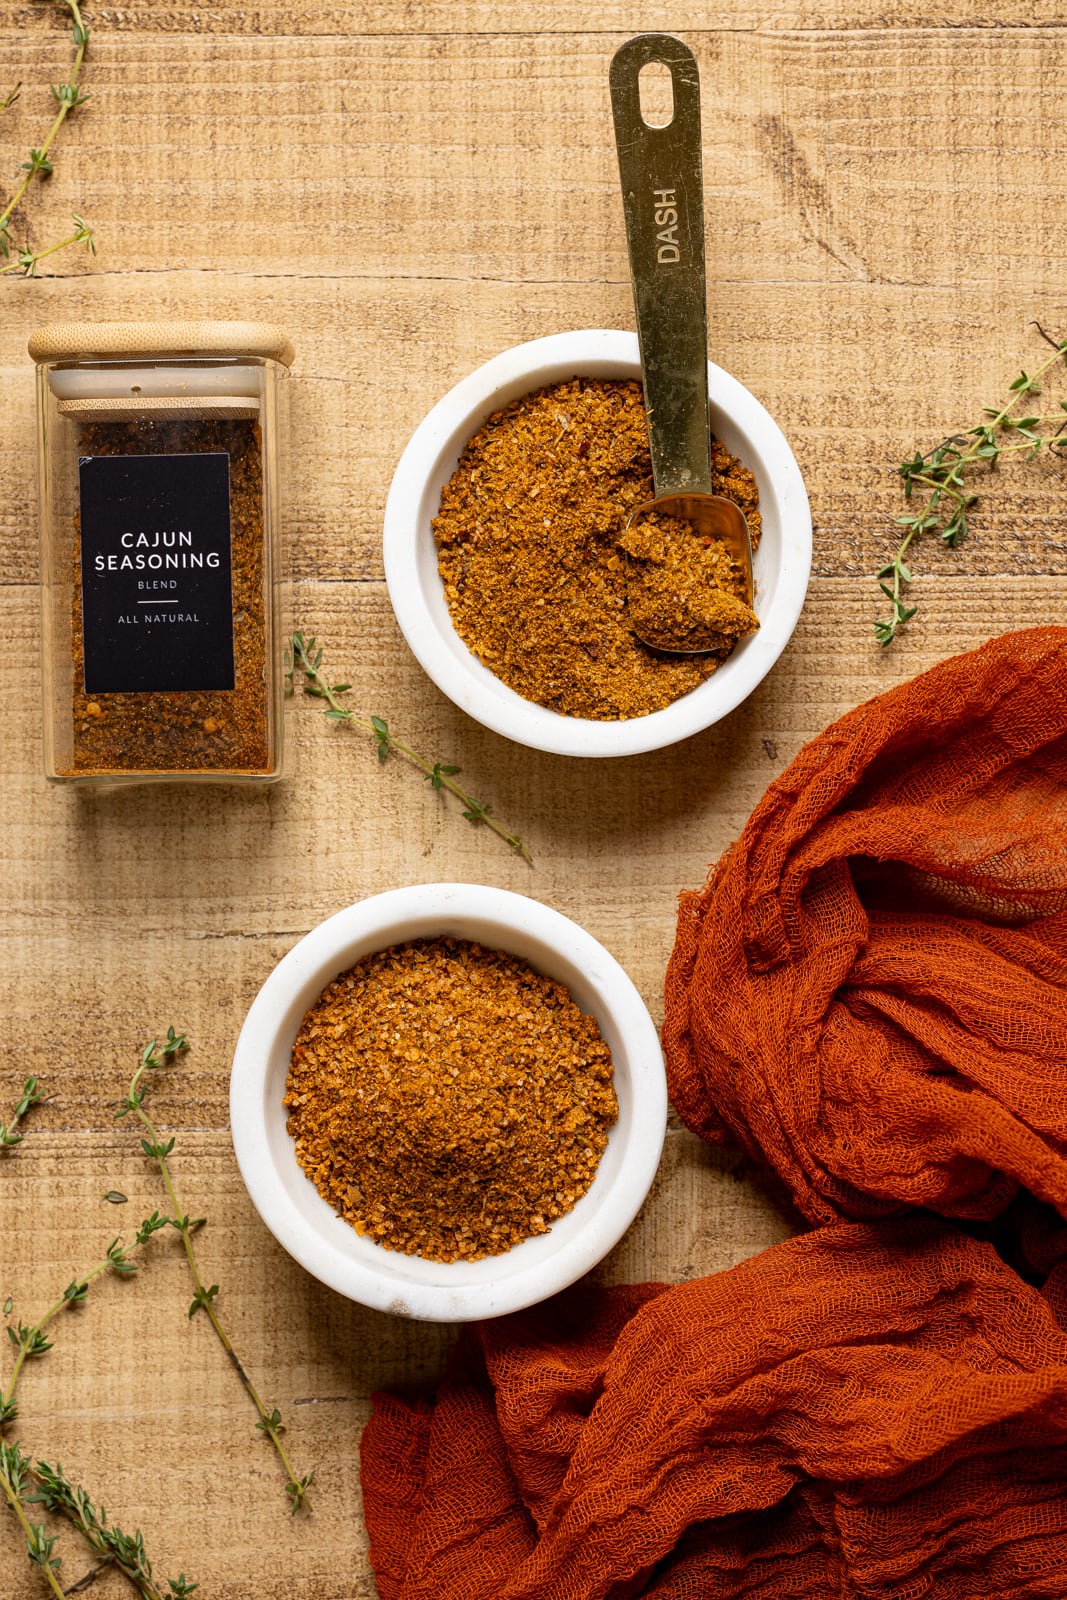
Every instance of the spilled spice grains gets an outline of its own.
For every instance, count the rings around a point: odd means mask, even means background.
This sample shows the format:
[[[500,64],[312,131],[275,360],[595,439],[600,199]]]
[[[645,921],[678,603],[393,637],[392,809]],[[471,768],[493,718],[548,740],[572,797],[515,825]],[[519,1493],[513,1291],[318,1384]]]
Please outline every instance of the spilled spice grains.
[[[82,456],[185,455],[201,452],[226,452],[229,458],[234,678],[233,690],[87,694],[84,687],[84,652],[79,545],[75,540],[71,633],[72,748],[70,759],[56,761],[60,775],[106,775],[142,772],[213,772],[260,774],[270,772],[268,673],[265,603],[265,534],[263,516],[263,467],[259,424],[253,420],[167,420],[140,418],[128,421],[102,421],[84,425],[77,446]]]
[[[633,637],[626,607],[627,558],[617,545],[631,511],[654,496],[647,425],[640,383],[576,378],[529,394],[492,416],[469,443],[442,494],[440,510],[433,523],[441,576],[454,627],[467,645],[495,675],[524,697],[563,714],[595,720],[623,720],[662,709],[706,680],[733,644],[729,639],[715,655],[674,658],[658,654]],[[753,549],[759,544],[760,520],[756,479],[718,441],[712,440],[713,491],[737,502],[748,520]]]
[[[355,1229],[389,1249],[444,1262],[501,1254],[570,1210],[591,1184],[617,1113],[610,1054],[594,1018],[582,1013],[564,986],[535,972],[522,959],[466,941],[445,937],[417,940],[367,956],[329,985],[305,1016],[294,1044],[284,1101],[298,1161],[320,1192]]]
[[[657,511],[640,517],[620,536],[619,545],[631,559],[627,587],[629,623],[636,635],[646,643],[666,649],[728,651],[738,639],[758,629],[756,616],[737,591],[743,587],[742,577],[723,541],[702,536],[690,523]]]

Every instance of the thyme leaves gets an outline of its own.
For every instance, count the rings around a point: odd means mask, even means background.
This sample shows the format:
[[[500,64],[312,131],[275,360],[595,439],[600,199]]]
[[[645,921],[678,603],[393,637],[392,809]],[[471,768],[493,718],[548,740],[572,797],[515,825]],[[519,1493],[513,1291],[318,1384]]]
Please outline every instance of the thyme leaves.
[[[323,649],[314,636],[307,637],[299,632],[292,636],[290,650],[290,676],[297,670],[304,674],[304,694],[327,702],[323,712],[330,721],[347,722],[364,730],[374,738],[378,762],[383,764],[391,754],[401,757],[420,771],[434,791],[446,790],[462,805],[464,818],[474,824],[484,824],[528,863],[532,860],[520,836],[493,817],[491,804],[477,799],[455,781],[462,768],[452,763],[429,761],[393,734],[386,720],[377,714],[364,718],[342,704],[338,697],[352,688],[348,683],[331,684],[323,670]]]
[[[47,1098],[40,1089],[38,1079],[33,1075],[24,1080],[20,1098],[7,1124],[0,1123],[0,1150],[13,1148],[22,1142],[24,1134],[16,1130],[31,1108],[43,1102]]]
[[[39,1568],[52,1593],[60,1596],[76,1591],[86,1579],[66,1589],[58,1579],[63,1557],[55,1553],[59,1533],[49,1533],[45,1525],[31,1520],[29,1508],[37,1506],[65,1517],[82,1535],[101,1565],[111,1565],[126,1576],[143,1600],[166,1600],[191,1594],[196,1587],[183,1577],[168,1581],[167,1595],[155,1584],[141,1531],[127,1536],[119,1526],[109,1524],[103,1506],[98,1511],[86,1490],[66,1477],[61,1468],[24,1455],[18,1443],[0,1438],[0,1491],[22,1529],[28,1560]],[[44,1356],[54,1345],[46,1331],[58,1316],[86,1301],[91,1283],[109,1272],[121,1277],[131,1276],[138,1268],[131,1255],[167,1222],[155,1213],[140,1225],[133,1245],[126,1246],[116,1237],[96,1264],[73,1280],[32,1323],[7,1323],[7,1337],[16,1354],[7,1383],[0,1388],[0,1430],[7,1428],[19,1415],[17,1388],[26,1362]],[[4,1305],[4,1318],[10,1318],[14,1303],[10,1295]]]
[[[905,531],[894,556],[877,574],[880,590],[889,602],[890,614],[874,623],[875,637],[884,648],[891,644],[900,630],[916,615],[917,604],[907,604],[906,591],[915,579],[908,558],[912,546],[925,535],[936,533],[946,547],[956,549],[968,538],[970,515],[979,498],[972,486],[975,470],[994,471],[1002,458],[1018,454],[1028,461],[1046,448],[1062,456],[1067,450],[1067,401],[1060,401],[1056,409],[1044,412],[1038,405],[1031,414],[1022,414],[1023,402],[1042,393],[1042,379],[1060,362],[1067,364],[1067,340],[1054,340],[1037,324],[1039,332],[1053,350],[1031,373],[1023,369],[1009,387],[1008,396],[1001,405],[984,407],[981,417],[971,428],[948,436],[926,454],[918,451],[895,469],[904,486],[904,497],[918,506],[894,519]]]
[[[15,213],[33,182],[47,179],[54,172],[53,145],[67,118],[90,97],[80,86],[80,74],[89,46],[90,30],[83,20],[78,0],[55,0],[69,11],[72,19],[73,60],[65,82],[51,85],[51,94],[56,107],[52,121],[40,146],[30,149],[28,160],[22,163],[22,173],[11,198],[0,212],[0,256],[6,264],[0,265],[0,275],[18,271],[27,276],[34,276],[41,261],[74,245],[83,244],[90,253],[96,253],[92,228],[79,213],[73,213],[74,231],[64,238],[43,248],[35,249],[27,242],[20,247],[15,244],[11,229]],[[19,82],[0,104],[0,111],[8,110],[18,100],[22,87]]]
[[[155,1580],[141,1531],[126,1534],[61,1467],[27,1455],[18,1442],[4,1436],[19,1417],[18,1386],[27,1363],[43,1358],[53,1346],[55,1325],[86,1303],[93,1285],[107,1275],[129,1279],[138,1269],[138,1253],[167,1228],[179,1234],[194,1288],[189,1317],[203,1310],[258,1413],[257,1429],[268,1437],[285,1471],[285,1489],[293,1514],[306,1504],[315,1473],[298,1474],[281,1439],[285,1429],[279,1409],[266,1407],[236,1352],[220,1320],[217,1305],[219,1286],[205,1282],[191,1241],[206,1219],[192,1218],[181,1208],[169,1163],[176,1139],[162,1135],[145,1106],[150,1075],[181,1057],[189,1049],[186,1035],[170,1027],[163,1040],[146,1043],[115,1118],[132,1116],[139,1126],[141,1150],[157,1164],[167,1196],[168,1211],[155,1210],[141,1221],[130,1244],[115,1236],[93,1266],[75,1276],[32,1321],[13,1319],[14,1297],[8,1294],[2,1308],[8,1344],[15,1354],[6,1381],[0,1376],[0,1505],[5,1503],[21,1528],[26,1553],[53,1595],[61,1597],[87,1588],[99,1572],[110,1567],[124,1576],[142,1600],[187,1600],[199,1586],[183,1574],[160,1582]],[[61,1583],[60,1535],[34,1519],[36,1507],[65,1518],[85,1542],[97,1564],[70,1584]],[[41,1097],[36,1079],[27,1079],[16,1115],[7,1125],[10,1139],[17,1120]],[[111,1189],[100,1197],[107,1203],[127,1203],[127,1196]]]
[[[174,1148],[175,1138],[163,1139],[145,1107],[149,1076],[189,1050],[187,1037],[170,1026],[164,1042],[153,1040],[144,1046],[138,1066],[131,1079],[126,1096],[115,1113],[116,1120],[132,1114],[145,1131],[140,1141],[143,1153],[157,1164],[172,1213],[160,1219],[157,1214],[141,1227],[152,1232],[168,1226],[179,1233],[193,1288],[193,1297],[187,1313],[190,1319],[203,1311],[259,1416],[256,1426],[269,1439],[286,1474],[285,1488],[294,1515],[305,1504],[315,1473],[297,1474],[281,1437],[285,1431],[278,1408],[268,1410],[255,1385],[239,1359],[220,1318],[216,1303],[220,1285],[205,1283],[193,1244],[193,1235],[204,1225],[206,1218],[191,1219],[180,1204],[168,1160]]]

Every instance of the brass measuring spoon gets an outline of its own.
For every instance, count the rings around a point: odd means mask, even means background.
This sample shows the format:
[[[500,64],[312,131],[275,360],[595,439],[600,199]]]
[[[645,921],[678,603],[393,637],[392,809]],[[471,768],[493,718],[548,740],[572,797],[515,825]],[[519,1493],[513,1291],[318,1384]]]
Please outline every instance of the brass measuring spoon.
[[[750,613],[752,602],[751,544],[747,520],[737,504],[712,492],[707,365],[707,336],[699,80],[696,60],[687,46],[673,35],[652,32],[633,37],[620,47],[611,62],[609,80],[649,433],[655,497],[632,512],[620,542],[625,550],[650,514],[689,524],[695,533],[692,556],[681,561],[691,587],[700,585],[699,551],[706,550],[708,540],[721,542],[730,556],[732,593]],[[722,653],[724,631],[705,623],[705,641],[649,591],[645,605],[629,552],[628,603],[632,633],[653,648],[684,654]],[[673,101],[672,119],[664,126],[649,125],[641,114],[639,76],[650,62],[665,65],[671,74]],[[756,618],[736,613],[734,635],[753,631]]]

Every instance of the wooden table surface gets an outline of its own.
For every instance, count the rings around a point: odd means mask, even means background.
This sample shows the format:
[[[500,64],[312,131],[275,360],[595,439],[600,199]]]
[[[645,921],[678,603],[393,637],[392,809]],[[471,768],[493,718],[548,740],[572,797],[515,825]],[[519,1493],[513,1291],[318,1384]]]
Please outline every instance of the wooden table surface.
[[[458,878],[531,894],[582,922],[628,969],[658,1020],[679,888],[696,885],[799,746],[853,704],[1007,628],[1062,619],[1067,569],[1062,517],[1064,469],[1050,459],[1006,470],[984,496],[966,549],[916,551],[918,617],[891,651],[872,639],[881,604],[872,575],[893,547],[902,501],[894,464],[974,417],[1044,351],[1032,322],[1067,334],[1067,33],[1051,0],[946,0],[932,13],[908,0],[742,0],[732,5],[604,0],[240,3],[132,3],[85,11],[94,31],[82,82],[91,95],[56,141],[56,173],[21,208],[32,243],[59,238],[74,209],[95,225],[99,255],[58,254],[35,281],[0,277],[0,587],[4,724],[0,745],[0,1122],[33,1072],[50,1096],[0,1163],[0,1294],[28,1322],[125,1227],[163,1202],[156,1174],[115,1109],[144,1041],[173,1023],[190,1034],[191,1054],[152,1090],[187,1211],[209,1218],[197,1244],[243,1362],[287,1420],[294,1462],[317,1473],[311,1514],[290,1519],[276,1462],[204,1318],[192,1318],[177,1237],[155,1242],[135,1280],[104,1280],[55,1324],[55,1348],[25,1370],[14,1437],[79,1480],[125,1528],[141,1527],[158,1575],[198,1578],[204,1600],[338,1600],[375,1594],[360,1513],[357,1442],[372,1390],[434,1377],[454,1331],[364,1311],[309,1279],[268,1236],[247,1199],[231,1151],[226,1096],[232,1048],[249,1002],[276,961],[318,920],[360,897],[400,884]],[[379,532],[396,458],[422,415],[454,382],[507,345],[565,328],[634,326],[606,87],[609,57],[628,33],[652,26],[684,34],[702,67],[711,355],[762,399],[792,442],[812,499],[816,555],[807,605],[792,644],[760,690],[728,720],[670,751],[611,763],[560,759],[516,746],[472,723],[429,683],[398,633],[383,582]],[[162,788],[90,798],[46,785],[41,771],[33,395],[28,333],[54,318],[266,316],[295,340],[290,479],[297,623],[320,635],[353,700],[435,759],[448,759],[530,846],[530,867],[351,728],[331,726],[309,700],[289,705],[292,776],[265,792]],[[735,1154],[710,1151],[672,1124],[660,1178],[636,1225],[600,1270],[608,1280],[687,1277],[728,1266],[791,1229]],[[0,117],[0,190],[40,140],[71,53],[68,16],[54,1],[0,2],[0,100],[21,79],[20,99]],[[0,1514],[0,1593],[21,1600],[46,1593],[8,1513]],[[75,1534],[62,1535],[67,1585],[89,1566]],[[91,1587],[100,1600],[133,1592],[112,1572]]]

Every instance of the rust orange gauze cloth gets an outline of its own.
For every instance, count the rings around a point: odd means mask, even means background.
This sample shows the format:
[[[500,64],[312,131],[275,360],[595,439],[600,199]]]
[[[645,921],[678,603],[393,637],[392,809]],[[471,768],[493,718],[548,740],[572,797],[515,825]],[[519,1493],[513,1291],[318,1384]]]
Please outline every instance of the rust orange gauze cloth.
[[[882,1223],[835,1224],[786,1242],[725,1273],[674,1287],[575,1288],[542,1306],[468,1329],[434,1402],[379,1396],[362,1444],[362,1481],[371,1555],[382,1600],[840,1600],[1062,1600],[1067,1588],[1067,1342],[1042,1298],[981,1244],[938,1217],[916,1214]]]
[[[735,1141],[773,1167],[811,1221],[872,1217],[919,1205],[959,1218],[986,1219],[1000,1214],[1020,1186],[1067,1215],[1067,628],[1037,628],[1003,636],[855,709],[809,743],[767,793],[702,890],[682,896],[677,940],[667,975],[664,1039],[672,1101],[688,1125],[707,1139]]]

